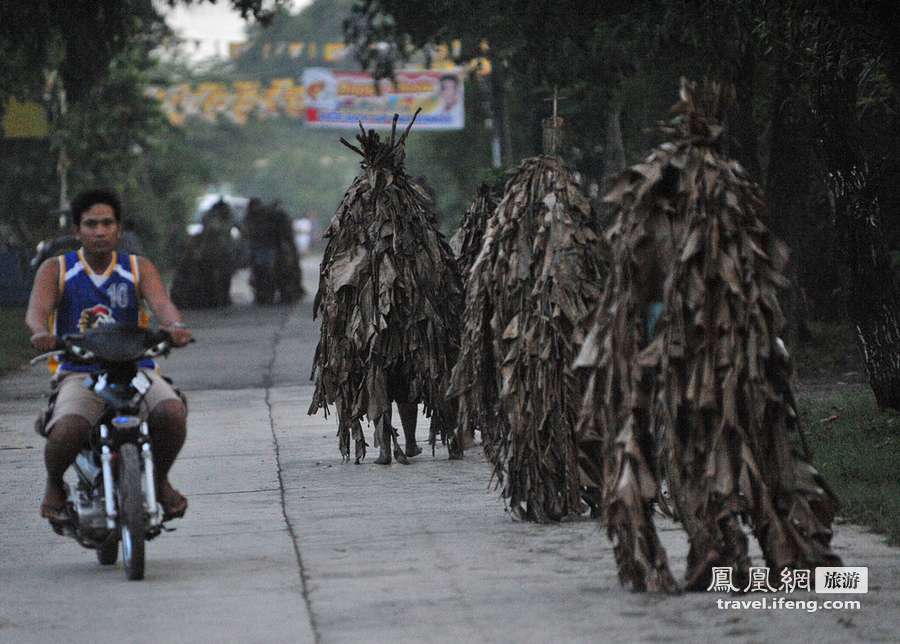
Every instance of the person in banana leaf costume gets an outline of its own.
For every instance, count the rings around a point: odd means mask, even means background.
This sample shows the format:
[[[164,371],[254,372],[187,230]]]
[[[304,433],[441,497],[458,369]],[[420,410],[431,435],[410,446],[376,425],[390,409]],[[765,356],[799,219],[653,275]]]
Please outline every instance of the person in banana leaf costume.
[[[464,214],[461,225],[449,242],[451,248],[457,258],[460,274],[465,284],[472,266],[481,250],[488,219],[493,213],[499,201],[499,196],[492,186],[483,182],[477,189],[475,197]]]
[[[709,590],[713,567],[731,567],[733,586],[747,590],[750,561],[743,523],[747,523],[758,540],[777,589],[782,570],[841,564],[830,546],[836,499],[812,464],[800,431],[792,386],[792,364],[779,334],[785,325],[777,294],[788,284],[782,272],[788,253],[764,225],[764,196],[742,167],[722,154],[723,128],[718,119],[732,93],[713,83],[700,90],[683,80],[675,119],[662,130],[671,139],[619,176],[604,200],[614,206],[614,222],[606,232],[613,256],[611,272],[593,324],[575,366],[589,377],[578,429],[584,470],[596,481],[602,479],[605,524],[614,546],[621,582],[635,590],[672,591],[677,588],[653,523],[652,508],[663,473],[690,541],[685,584],[687,590]]]
[[[350,440],[354,440],[356,463],[365,457],[366,447],[360,420],[365,416],[375,425],[375,444],[381,448],[376,464],[389,464],[393,457],[403,463],[420,452],[415,436],[417,403],[424,403],[425,413],[432,418],[432,448],[439,433],[444,441],[455,425],[455,408],[447,402],[445,394],[458,349],[460,317],[463,306],[461,281],[449,246],[437,228],[433,202],[420,185],[409,178],[404,169],[405,142],[415,117],[398,138],[396,115],[389,140],[383,140],[375,131],[360,129],[357,147],[342,139],[342,143],[362,156],[362,172],[346,192],[324,237],[328,240],[322,263],[319,288],[314,305],[314,315],[322,315],[321,334],[314,361],[315,391],[309,413],[337,404],[339,447],[345,459],[350,460]],[[405,436],[405,450],[400,448],[396,431],[391,425],[391,401],[397,401]],[[451,458],[456,456],[454,440],[450,443]]]
[[[546,154],[524,160],[507,184],[504,196],[487,222],[483,244],[466,280],[466,301],[460,359],[453,373],[450,395],[459,400],[460,427],[476,426],[481,430],[483,447],[514,516],[543,523],[584,513],[574,431],[582,391],[579,379],[569,367],[583,338],[582,332],[597,301],[604,271],[597,218],[569,168],[556,156]]]
[[[481,250],[488,220],[496,208],[502,189],[502,184],[496,188],[483,182],[476,190],[476,195],[464,214],[460,227],[450,240],[449,244],[456,258],[461,277],[465,286],[472,267]],[[470,414],[465,425],[460,424],[460,444],[463,449],[467,449],[475,445],[475,430],[479,428],[476,423],[477,419]],[[485,352],[492,351],[489,344],[484,347]],[[496,401],[495,394],[490,400]],[[496,404],[490,401],[489,405]]]

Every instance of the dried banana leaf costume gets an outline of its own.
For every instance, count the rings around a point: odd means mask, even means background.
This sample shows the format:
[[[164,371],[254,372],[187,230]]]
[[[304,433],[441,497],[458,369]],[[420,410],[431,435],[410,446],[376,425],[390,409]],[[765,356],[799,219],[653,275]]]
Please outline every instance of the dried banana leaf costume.
[[[468,275],[480,252],[483,244],[484,235],[488,220],[496,208],[499,200],[491,186],[483,182],[477,189],[475,197],[464,214],[462,223],[460,227],[451,239],[449,243],[457,258],[460,274],[464,282],[468,280]]]
[[[718,151],[722,128],[712,116],[720,111],[724,93],[714,86],[696,100],[693,85],[684,84],[672,126],[664,129],[673,142],[661,145],[642,163],[623,172],[605,199],[617,209],[607,236],[614,252],[611,273],[594,325],[575,365],[590,374],[578,430],[586,472],[604,479],[604,514],[609,536],[613,540],[621,581],[636,590],[673,590],[676,586],[652,520],[652,503],[657,495],[660,472],[665,471],[678,513],[691,540],[685,588],[707,590],[713,565],[732,567],[734,586],[746,589],[748,570],[747,540],[739,522],[748,523],[759,542],[777,587],[779,570],[840,564],[829,545],[836,500],[812,464],[801,437],[791,385],[792,366],[779,336],[785,322],[776,293],[787,284],[782,272],[787,250],[772,238],[763,222],[763,195],[739,164]]]
[[[482,249],[487,222],[494,212],[499,202],[499,192],[486,183],[482,183],[477,189],[475,197],[464,214],[462,224],[450,240],[449,244],[457,259],[458,267],[464,286],[467,282],[471,269]],[[459,442],[460,448],[467,444],[474,444],[474,433],[481,423],[482,442],[484,449],[489,450],[489,438],[491,430],[495,428],[498,421],[496,414],[497,397],[496,388],[491,387],[486,400],[476,413],[469,413],[464,423],[459,424],[460,435]],[[484,370],[486,378],[496,379],[493,375],[496,368],[492,356],[492,347],[490,337],[479,336],[478,340],[483,348],[480,356],[471,356],[478,364],[473,366],[478,371]],[[480,307],[483,318],[486,310],[484,299],[479,295],[473,295],[479,300],[467,302],[466,306]],[[485,319],[485,326],[489,328],[490,318],[489,313]],[[478,327],[477,332],[481,333],[482,329]]]
[[[315,390],[310,415],[334,402],[337,406],[339,446],[342,455],[349,460],[351,434],[357,462],[365,456],[365,444],[359,420],[365,415],[376,425],[376,437],[387,431],[399,461],[396,433],[385,421],[392,401],[422,404],[443,436],[455,425],[452,410],[444,401],[449,378],[458,350],[459,326],[463,306],[462,288],[452,253],[437,227],[431,200],[404,172],[404,145],[409,126],[398,139],[395,118],[389,141],[384,141],[372,130],[358,135],[359,147],[341,141],[363,157],[363,172],[348,189],[324,237],[328,239],[313,311],[322,316],[321,334],[315,357]]]
[[[582,339],[582,331],[599,296],[603,270],[599,251],[600,237],[594,212],[566,166],[558,157],[545,155],[525,160],[507,185],[503,199],[488,222],[482,248],[466,283],[466,308],[460,360],[454,372],[451,394],[460,399],[460,426],[473,422],[482,430],[483,444],[514,515],[543,523],[583,511],[574,430],[583,388],[570,368]]]

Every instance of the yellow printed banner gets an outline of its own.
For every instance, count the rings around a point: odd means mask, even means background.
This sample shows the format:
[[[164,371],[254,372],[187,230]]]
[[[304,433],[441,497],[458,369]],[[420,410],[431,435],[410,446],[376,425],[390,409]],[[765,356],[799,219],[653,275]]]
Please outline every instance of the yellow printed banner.
[[[158,100],[170,123],[176,126],[182,126],[190,119],[197,119],[211,123],[222,121],[243,125],[252,117],[259,119],[276,118],[303,119],[305,107],[305,88],[290,78],[275,79],[264,85],[258,81],[236,81],[232,83],[206,82],[195,85],[181,84],[170,87],[150,86],[146,91],[147,95]]]
[[[258,56],[265,61],[286,58],[308,62],[323,62],[333,64],[352,63],[352,49],[341,41],[320,42],[311,40],[309,41],[267,41],[258,45]],[[448,43],[442,43],[432,46],[428,53],[431,69],[449,70],[455,67],[462,51],[462,43],[458,38]],[[229,58],[236,60],[248,54],[253,49],[248,42],[229,42],[228,47]]]

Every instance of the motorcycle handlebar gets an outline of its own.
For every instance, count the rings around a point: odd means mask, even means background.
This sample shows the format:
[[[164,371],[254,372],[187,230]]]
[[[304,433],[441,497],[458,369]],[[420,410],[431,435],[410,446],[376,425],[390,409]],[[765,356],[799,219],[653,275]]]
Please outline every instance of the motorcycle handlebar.
[[[86,338],[84,334],[67,334],[61,337],[57,337],[53,350],[41,354],[32,358],[29,362],[31,366],[57,355],[66,355],[68,359],[78,362],[92,362],[94,357],[93,353],[81,349],[78,343]],[[145,357],[155,357],[167,355],[175,346],[170,333],[162,328],[147,334]],[[194,343],[195,339],[191,338],[190,343]]]

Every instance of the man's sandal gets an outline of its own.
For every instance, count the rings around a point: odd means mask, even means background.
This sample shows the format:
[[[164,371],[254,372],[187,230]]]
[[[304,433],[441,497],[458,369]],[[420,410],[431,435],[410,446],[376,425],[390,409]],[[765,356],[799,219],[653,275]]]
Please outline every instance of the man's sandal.
[[[182,494],[172,487],[168,497],[159,501],[163,509],[163,521],[167,521],[183,517],[188,507],[188,500]]]
[[[52,525],[57,526],[67,525],[71,523],[71,516],[69,512],[68,503],[69,489],[68,485],[64,483],[62,488],[64,500],[59,505],[54,505],[44,502],[40,505],[40,516],[48,520]]]
[[[42,504],[40,508],[40,513],[41,517],[47,519],[50,523],[59,524],[66,524],[70,522],[70,516],[66,504],[59,506],[53,506],[45,504]]]

